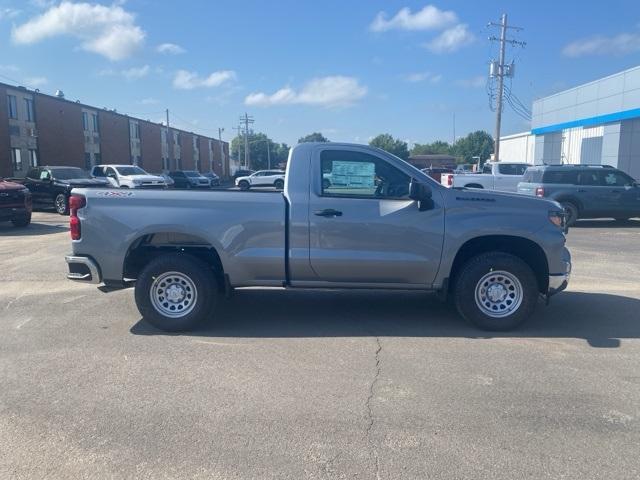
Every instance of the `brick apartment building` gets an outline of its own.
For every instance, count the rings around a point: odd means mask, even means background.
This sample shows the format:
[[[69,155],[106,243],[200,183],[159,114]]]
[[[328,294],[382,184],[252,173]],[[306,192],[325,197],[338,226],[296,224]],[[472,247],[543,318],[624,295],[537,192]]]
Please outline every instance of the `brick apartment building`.
[[[212,169],[223,178],[230,176],[229,143],[223,141],[221,150],[219,140],[174,128],[167,129],[164,125],[65,99],[61,96],[51,96],[38,91],[0,83],[0,112],[7,112],[0,115],[0,177],[23,176],[32,165],[58,165],[75,166],[87,169],[99,164],[135,164],[152,173],[178,169],[208,171]]]

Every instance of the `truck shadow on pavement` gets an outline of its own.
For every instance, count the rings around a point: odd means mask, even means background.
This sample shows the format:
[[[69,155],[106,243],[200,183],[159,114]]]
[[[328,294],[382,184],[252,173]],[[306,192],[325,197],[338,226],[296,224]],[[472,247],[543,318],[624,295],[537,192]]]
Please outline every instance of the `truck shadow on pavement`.
[[[273,291],[246,290],[236,292],[231,299],[221,300],[216,311],[217,318],[197,330],[180,335],[205,337],[280,338],[374,336],[385,337],[460,337],[476,339],[503,338],[576,338],[586,340],[590,346],[598,348],[618,348],[622,339],[640,338],[640,299],[616,295],[596,293],[564,292],[553,298],[548,308],[540,301],[533,317],[517,330],[509,332],[484,332],[469,325],[458,316],[453,307],[441,302],[435,297],[415,292],[389,292]],[[131,329],[131,333],[138,335],[177,335],[160,331],[141,319]]]
[[[601,220],[597,219],[595,220],[580,220],[576,221],[574,225],[570,227],[570,230],[576,228],[576,229],[585,228],[608,229],[638,228],[640,228],[640,220],[633,219],[626,221],[622,222],[618,222],[613,220]]]
[[[33,222],[29,225],[25,227],[15,227],[9,222],[0,223],[0,237],[34,236],[53,234],[63,232],[69,230],[68,226],[35,222]]]

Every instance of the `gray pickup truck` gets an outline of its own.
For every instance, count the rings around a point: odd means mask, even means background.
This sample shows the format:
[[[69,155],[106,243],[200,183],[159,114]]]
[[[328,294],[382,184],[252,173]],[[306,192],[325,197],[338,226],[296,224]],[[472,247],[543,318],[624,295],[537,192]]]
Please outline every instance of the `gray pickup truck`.
[[[73,254],[66,257],[69,279],[105,285],[105,290],[135,286],[135,300],[142,316],[158,328],[169,331],[185,331],[214,315],[215,302],[237,288],[254,287],[421,290],[450,298],[463,318],[486,330],[508,330],[530,317],[541,295],[546,298],[566,288],[571,268],[570,255],[565,246],[563,207],[553,201],[504,193],[445,188],[402,160],[379,149],[359,145],[332,143],[305,143],[291,149],[283,192],[111,190],[75,189],[72,196],[70,222]]]

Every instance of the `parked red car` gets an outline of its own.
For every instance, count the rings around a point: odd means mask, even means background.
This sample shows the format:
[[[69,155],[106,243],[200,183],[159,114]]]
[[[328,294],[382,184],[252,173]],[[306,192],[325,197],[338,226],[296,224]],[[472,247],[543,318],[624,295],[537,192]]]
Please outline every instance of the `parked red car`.
[[[32,205],[31,193],[27,188],[20,184],[4,180],[3,178],[0,178],[0,221],[11,221],[17,227],[25,227],[31,223]]]

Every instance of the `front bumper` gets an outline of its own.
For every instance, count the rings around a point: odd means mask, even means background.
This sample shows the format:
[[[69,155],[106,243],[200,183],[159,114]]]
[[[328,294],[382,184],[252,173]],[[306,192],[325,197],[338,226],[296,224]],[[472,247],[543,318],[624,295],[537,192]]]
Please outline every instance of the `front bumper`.
[[[549,297],[566,289],[570,279],[572,266],[569,258],[568,260],[564,261],[563,260],[565,271],[564,273],[556,274],[549,274],[549,283],[547,296]]]
[[[100,270],[96,262],[92,259],[85,256],[68,255],[64,257],[67,263],[69,271],[66,277],[70,280],[87,283],[98,284],[102,281]]]

